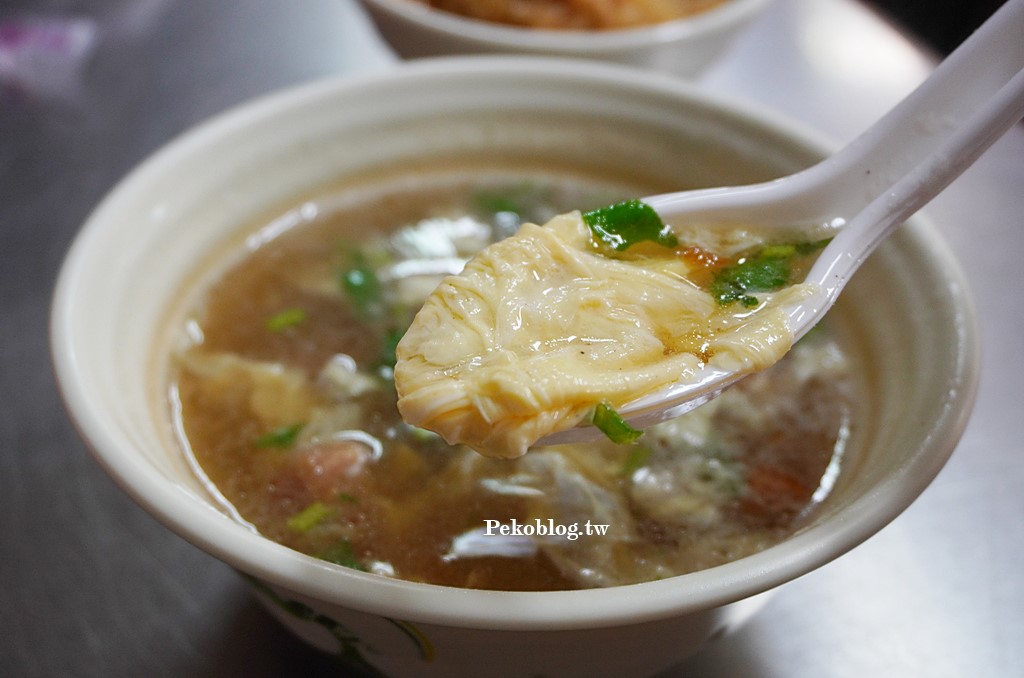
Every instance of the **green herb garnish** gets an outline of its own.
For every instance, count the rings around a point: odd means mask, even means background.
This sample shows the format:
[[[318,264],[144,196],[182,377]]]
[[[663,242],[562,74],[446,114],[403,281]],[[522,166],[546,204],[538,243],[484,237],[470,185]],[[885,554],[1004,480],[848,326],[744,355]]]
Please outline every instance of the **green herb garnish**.
[[[628,455],[624,461],[620,470],[620,475],[624,477],[628,477],[632,476],[634,472],[647,465],[651,452],[650,448],[639,446],[633,446],[630,450]]]
[[[422,428],[405,424],[405,429],[409,437],[414,441],[421,442],[436,441],[439,437],[438,433]]]
[[[745,259],[736,265],[724,268],[716,273],[710,287],[711,294],[719,305],[723,306],[739,301],[743,306],[752,307],[760,302],[748,293],[769,291],[781,288],[789,281],[791,268],[791,257],[779,256],[763,256],[759,255]]]
[[[651,241],[666,247],[676,247],[677,239],[670,228],[666,226],[653,208],[639,200],[631,200],[583,213],[583,220],[590,227],[595,243],[611,248],[616,251],[623,251],[640,242]]]
[[[302,308],[297,307],[284,310],[272,316],[265,321],[265,328],[273,332],[279,332],[302,323],[307,319],[307,312]]]
[[[380,282],[374,270],[367,262],[361,252],[354,252],[352,258],[352,265],[341,272],[341,285],[356,310],[365,318],[372,317],[380,313],[382,309],[381,301],[382,297],[382,290]]]
[[[405,329],[391,328],[385,333],[381,353],[376,365],[379,367],[387,367],[394,368],[397,362],[396,352],[398,344],[404,335],[406,330]]]
[[[789,283],[792,276],[793,264],[797,258],[812,254],[827,245],[829,239],[791,244],[774,244],[765,246],[751,255],[742,259],[735,265],[724,268],[716,273],[710,287],[711,294],[719,305],[724,306],[737,301],[748,307],[756,306],[759,302],[751,293],[777,290]]]
[[[482,189],[475,192],[472,198],[473,209],[482,215],[490,217],[502,212],[511,213],[524,217],[537,209],[538,205],[543,202],[549,190],[530,181],[524,181],[513,185],[509,185],[491,189]]]
[[[334,513],[334,509],[322,502],[314,502],[301,511],[290,518],[287,522],[288,528],[296,532],[303,533],[307,532],[318,525]]]
[[[710,287],[711,294],[719,305],[724,306],[737,301],[748,307],[755,306],[760,302],[749,293],[773,291],[781,288],[790,282],[792,276],[793,264],[797,258],[812,254],[827,245],[829,239],[791,244],[774,244],[765,246],[751,255],[742,259],[735,265],[724,268],[716,273]]]
[[[817,240],[818,241],[802,242],[795,245],[797,254],[804,255],[808,255],[818,251],[824,248],[831,242],[832,238]]]
[[[824,331],[826,321],[823,320],[810,327],[798,341],[797,343],[808,343],[816,341],[816,338],[820,336]]]
[[[482,191],[474,195],[473,201],[477,210],[485,214],[490,215],[503,212],[509,212],[517,214],[521,214],[523,210],[519,200],[509,195]]]
[[[612,407],[605,403],[599,403],[595,408],[590,422],[601,431],[613,442],[619,444],[626,444],[635,442],[643,433],[642,431],[632,428]]]
[[[318,556],[319,558],[345,567],[362,571],[368,570],[359,560],[356,555],[350,542],[343,539],[330,546]]]
[[[299,423],[280,427],[269,432],[261,436],[254,441],[255,446],[263,448],[287,448],[292,446],[295,442],[304,424]]]

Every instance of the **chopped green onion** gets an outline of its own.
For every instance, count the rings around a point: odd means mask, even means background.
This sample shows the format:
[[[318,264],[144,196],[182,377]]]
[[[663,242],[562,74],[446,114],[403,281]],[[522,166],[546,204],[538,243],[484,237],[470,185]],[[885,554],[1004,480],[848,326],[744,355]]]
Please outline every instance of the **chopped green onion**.
[[[418,442],[425,442],[437,440],[440,436],[438,434],[430,430],[406,424],[405,428],[408,433],[409,437]]]
[[[364,317],[370,317],[378,314],[381,310],[382,288],[374,270],[366,261],[365,257],[359,252],[355,252],[352,258],[353,262],[351,267],[343,271],[341,275],[341,284],[349,299],[358,312]]]
[[[628,455],[624,461],[620,470],[620,475],[624,477],[630,477],[635,472],[646,465],[651,454],[650,448],[639,446],[633,446],[630,450]]]
[[[600,430],[613,442],[619,444],[633,443],[642,435],[642,431],[632,428],[612,407],[605,403],[599,403],[595,408],[591,420],[594,426]]]
[[[342,502],[353,503],[358,503],[357,497],[345,492],[341,492],[337,494],[337,499]]]
[[[307,312],[302,308],[297,307],[284,310],[272,316],[265,321],[265,328],[273,332],[279,332],[302,323],[307,319]]]
[[[266,448],[287,448],[292,446],[295,442],[304,424],[299,423],[280,427],[265,434],[256,439],[254,443],[257,447]]]
[[[795,245],[789,244],[766,245],[758,254],[758,257],[767,259],[774,258],[791,258],[797,254],[797,249]]]
[[[622,251],[640,242],[651,241],[666,247],[675,247],[678,241],[670,228],[666,226],[653,208],[639,200],[630,200],[584,213],[583,220],[591,229],[593,238],[598,245],[604,245],[616,251]]]
[[[362,571],[366,571],[367,568],[359,561],[350,542],[344,539],[330,546],[320,554],[319,558],[345,567]]]
[[[321,523],[333,514],[334,510],[329,506],[321,502],[314,502],[301,511],[290,518],[287,522],[288,528],[296,532],[303,533],[307,532]]]

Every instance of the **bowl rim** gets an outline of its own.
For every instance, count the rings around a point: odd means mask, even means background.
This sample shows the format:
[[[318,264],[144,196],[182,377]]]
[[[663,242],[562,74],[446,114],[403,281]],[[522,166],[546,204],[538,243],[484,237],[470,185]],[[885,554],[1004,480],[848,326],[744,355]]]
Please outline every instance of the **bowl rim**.
[[[164,173],[196,156],[208,143],[262,121],[285,118],[293,111],[334,101],[352,91],[396,90],[411,79],[435,78],[440,82],[507,75],[570,80],[581,86],[599,86],[622,93],[628,90],[667,94],[686,106],[728,112],[749,129],[764,131],[825,155],[832,147],[801,125],[755,105],[707,91],[673,77],[629,67],[553,57],[473,56],[417,60],[383,72],[336,76],[283,89],[240,104],[180,134],[144,160],[112,189],[87,219],[70,246],[54,287],[50,321],[51,356],[60,392],[71,419],[96,460],[129,496],[175,533],[238,570],[308,599],[401,620],[464,628],[515,630],[583,629],[641,623],[691,613],[744,599],[790,581],[849,551],[886,525],[914,501],[941,470],[966,426],[977,389],[979,366],[977,322],[963,271],[943,239],[918,215],[903,228],[947,277],[949,302],[959,310],[958,356],[943,409],[922,434],[921,443],[899,470],[873,491],[834,513],[827,526],[813,526],[762,552],[709,569],[657,581],[599,589],[546,592],[483,591],[410,582],[354,571],[306,556],[253,533],[196,497],[139,457],[92,398],[83,369],[74,314],[80,298],[78,279],[101,262],[90,260],[92,245],[113,222],[126,199],[146,186],[157,185]]]
[[[727,0],[719,5],[690,16],[650,25],[597,31],[554,29],[539,29],[494,23],[436,9],[415,0],[360,0],[366,5],[404,20],[459,39],[529,50],[542,50],[557,54],[584,53],[620,50],[690,40],[704,35],[713,34],[749,19],[771,0]]]

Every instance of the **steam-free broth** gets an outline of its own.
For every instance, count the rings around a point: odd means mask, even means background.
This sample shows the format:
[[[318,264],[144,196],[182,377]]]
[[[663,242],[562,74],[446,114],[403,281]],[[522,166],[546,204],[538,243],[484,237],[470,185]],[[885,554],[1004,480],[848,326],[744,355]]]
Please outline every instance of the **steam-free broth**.
[[[379,191],[325,196],[267,223],[266,234],[291,219],[295,225],[258,242],[210,288],[188,321],[189,344],[173,359],[170,390],[189,452],[209,482],[238,515],[265,536],[311,556],[385,576],[469,588],[543,590],[608,586],[657,579],[714,566],[768,548],[796,530],[826,495],[840,467],[853,420],[856,386],[841,342],[826,329],[804,338],[777,366],[751,377],[707,406],[648,430],[637,444],[596,443],[533,449],[520,459],[488,459],[463,446],[448,446],[437,435],[404,423],[397,410],[393,380],[394,348],[419,306],[444,275],[456,273],[471,254],[514,231],[522,221],[541,223],[569,209],[597,207],[639,194],[644,188],[604,178],[511,171],[457,173],[431,178],[400,177]]]

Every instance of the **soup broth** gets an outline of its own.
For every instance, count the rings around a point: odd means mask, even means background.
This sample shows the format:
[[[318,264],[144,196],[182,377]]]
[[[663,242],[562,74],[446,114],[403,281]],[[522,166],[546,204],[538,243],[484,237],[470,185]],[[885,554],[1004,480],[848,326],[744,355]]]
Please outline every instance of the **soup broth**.
[[[701,570],[757,552],[793,534],[826,496],[839,470],[851,426],[856,385],[841,340],[826,329],[807,335],[777,366],[748,378],[708,405],[648,430],[637,444],[596,443],[536,448],[517,460],[490,459],[401,421],[393,382],[394,348],[421,303],[445,275],[458,272],[470,254],[515,231],[523,221],[541,223],[566,210],[594,208],[643,193],[642,187],[588,177],[516,170],[395,181],[383,191],[313,201],[267,224],[246,255],[211,287],[187,322],[188,345],[173,358],[171,390],[187,447],[207,479],[237,515],[266,537],[311,556],[385,576],[460,587],[515,590],[570,589],[635,583]]]

